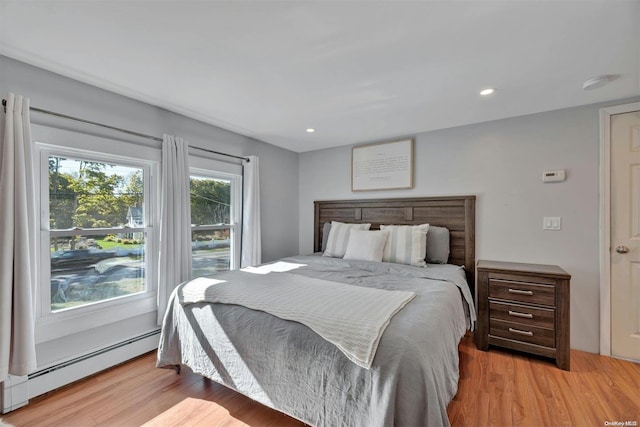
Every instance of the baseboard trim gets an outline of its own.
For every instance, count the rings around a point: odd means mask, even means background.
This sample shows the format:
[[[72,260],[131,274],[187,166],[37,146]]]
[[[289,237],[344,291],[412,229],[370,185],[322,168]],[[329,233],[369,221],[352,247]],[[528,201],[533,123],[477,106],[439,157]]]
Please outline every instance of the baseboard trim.
[[[159,334],[160,330],[159,329],[121,342],[95,351],[75,358],[55,365],[35,372],[28,375],[28,379],[31,380],[50,373],[57,370],[66,368],[70,366],[103,354],[120,348],[142,340]]]
[[[158,346],[160,330],[155,330],[141,335],[60,363],[35,372],[29,375],[26,384],[28,391],[28,399],[34,398],[120,364],[146,353],[156,350]],[[24,381],[19,381],[20,387],[16,389],[9,384],[3,384],[3,395],[2,414],[11,411],[29,403],[24,398]]]

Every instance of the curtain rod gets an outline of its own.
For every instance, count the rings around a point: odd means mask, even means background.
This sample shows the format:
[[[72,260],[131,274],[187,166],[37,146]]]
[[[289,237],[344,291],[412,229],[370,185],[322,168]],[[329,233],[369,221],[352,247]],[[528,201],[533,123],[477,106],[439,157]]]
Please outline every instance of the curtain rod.
[[[80,122],[117,131],[128,134],[161,142],[164,140],[158,137],[124,129],[100,123],[79,118],[55,112],[34,107],[30,107],[30,110],[36,112],[55,116],[66,119]],[[243,160],[249,162],[250,158],[225,153],[194,146],[188,146],[191,148],[211,153]],[[2,98],[2,104],[6,111],[7,100]]]

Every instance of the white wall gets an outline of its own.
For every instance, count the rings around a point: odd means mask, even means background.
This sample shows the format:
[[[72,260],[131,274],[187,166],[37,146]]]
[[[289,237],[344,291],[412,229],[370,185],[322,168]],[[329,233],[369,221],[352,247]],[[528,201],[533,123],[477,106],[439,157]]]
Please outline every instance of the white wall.
[[[486,259],[559,265],[571,274],[571,348],[598,353],[599,349],[599,253],[598,249],[599,109],[603,104],[550,112],[419,134],[415,137],[415,185],[413,190],[354,193],[350,191],[351,146],[304,153],[299,157],[300,239],[300,253],[310,253],[313,247],[313,201],[352,198],[405,197],[475,194],[477,198],[476,213],[476,255],[478,259]],[[566,182],[543,184],[542,171],[548,169],[566,169]],[[542,231],[543,216],[562,216],[562,231]]]
[[[0,96],[4,98],[11,92],[30,97],[32,106],[156,136],[168,133],[183,137],[193,145],[237,155],[247,155],[254,154],[260,157],[263,260],[267,261],[298,253],[297,228],[290,225],[298,223],[298,154],[275,146],[243,136],[110,92],[82,83],[0,55]],[[53,341],[41,343],[37,346],[38,363],[40,367],[116,343],[128,338],[156,329],[155,314],[151,313],[84,333],[77,334]],[[51,118],[34,112],[31,120],[36,123],[50,122]],[[77,129],[77,124],[55,120],[70,129]],[[105,133],[98,128],[94,128],[95,134]],[[92,129],[83,125],[82,129]],[[126,140],[126,136],[118,135]]]

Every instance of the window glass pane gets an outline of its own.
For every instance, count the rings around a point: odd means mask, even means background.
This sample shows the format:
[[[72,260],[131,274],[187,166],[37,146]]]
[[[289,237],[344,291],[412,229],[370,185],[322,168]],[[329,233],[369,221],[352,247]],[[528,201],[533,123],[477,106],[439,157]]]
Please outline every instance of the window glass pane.
[[[124,226],[139,227],[144,225],[143,208],[143,170],[140,168],[53,156],[49,156],[49,191],[50,229],[67,229],[75,227],[88,228],[103,228]]]
[[[142,292],[146,289],[144,278],[145,274],[144,249],[145,233],[123,233],[117,234],[85,236],[51,237],[51,277],[50,281],[51,291],[51,311],[56,311]]]
[[[112,234],[100,233],[50,238],[50,266],[51,308],[53,312],[146,291],[144,252],[146,232],[133,232],[123,229],[122,233]],[[49,225],[51,230],[64,230],[76,227],[84,229],[124,227],[144,227],[144,172],[142,168],[104,162],[58,156],[50,156],[48,160],[49,196]]]
[[[192,176],[190,180],[191,219],[192,225],[230,224],[231,215],[231,181],[229,180]]]
[[[230,229],[223,229],[221,230],[214,230],[198,231],[192,232],[192,267],[193,277],[205,276],[230,269]]]

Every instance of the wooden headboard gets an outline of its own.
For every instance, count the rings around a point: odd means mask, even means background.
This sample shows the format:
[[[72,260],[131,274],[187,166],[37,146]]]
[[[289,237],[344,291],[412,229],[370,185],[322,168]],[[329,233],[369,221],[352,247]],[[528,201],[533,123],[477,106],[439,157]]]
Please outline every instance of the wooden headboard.
[[[469,285],[474,295],[475,281],[475,195],[464,196],[430,197],[385,199],[369,199],[318,201],[314,201],[314,252],[321,252],[323,227],[325,222],[337,221],[352,223],[371,223],[371,229],[379,229],[380,224],[414,225],[426,223],[431,225],[445,227],[450,230],[450,249],[449,264],[464,265]]]

